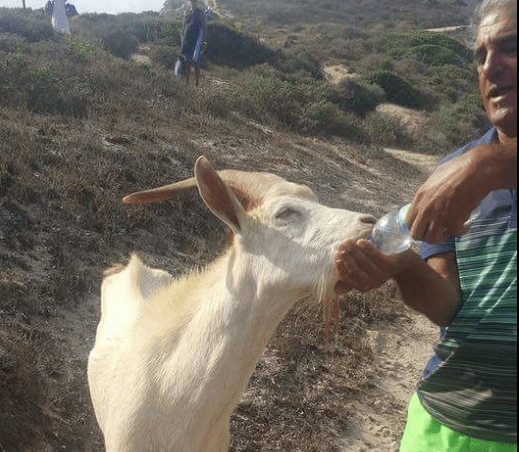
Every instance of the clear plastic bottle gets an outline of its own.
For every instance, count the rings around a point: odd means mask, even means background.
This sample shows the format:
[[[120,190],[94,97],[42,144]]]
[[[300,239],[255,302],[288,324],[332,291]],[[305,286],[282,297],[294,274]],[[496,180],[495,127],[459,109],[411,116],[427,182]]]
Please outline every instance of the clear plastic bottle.
[[[388,255],[399,254],[408,250],[414,242],[410,235],[410,230],[406,222],[406,216],[409,209],[410,205],[406,205],[399,210],[387,214],[378,220],[374,226],[370,240],[381,252]]]

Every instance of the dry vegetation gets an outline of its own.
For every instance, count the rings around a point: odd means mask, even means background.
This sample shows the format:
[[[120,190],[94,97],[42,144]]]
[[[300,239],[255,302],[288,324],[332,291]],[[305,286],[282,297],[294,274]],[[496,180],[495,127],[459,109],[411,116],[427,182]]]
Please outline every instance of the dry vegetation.
[[[304,26],[297,36],[309,47],[322,48],[329,38],[345,41],[334,57],[340,59],[357,49],[352,60],[365,79],[333,86],[325,81],[322,66],[329,55],[267,46],[243,32],[218,23],[227,39],[248,46],[257,58],[244,64],[214,45],[206,63],[204,87],[195,91],[173,77],[166,67],[175,55],[178,24],[137,16],[119,16],[120,36],[127,36],[138,21],[144,23],[144,35],[130,34],[147,47],[152,63],[143,66],[108,53],[99,43],[117,53],[126,52],[117,37],[105,38],[101,25],[114,17],[79,16],[74,38],[55,36],[37,12],[25,16],[19,11],[0,10],[0,452],[102,452],[102,441],[92,413],[85,376],[86,356],[92,345],[99,312],[99,289],[103,270],[126,259],[134,249],[150,264],[175,274],[213,259],[225,244],[225,231],[195,196],[162,205],[126,208],[119,201],[127,193],[191,176],[195,159],[203,153],[219,168],[270,171],[296,182],[309,184],[326,204],[378,214],[404,204],[427,174],[419,168],[384,153],[381,146],[398,146],[440,154],[480,129],[477,102],[467,81],[474,72],[461,53],[459,62],[436,66],[409,54],[393,54],[382,37],[364,30],[345,35],[338,28],[322,26],[321,35]],[[349,433],[355,396],[373,389],[373,353],[365,331],[379,322],[396,323],[406,321],[411,314],[399,303],[395,287],[391,284],[369,295],[352,294],[341,300],[342,318],[334,345],[325,346],[321,307],[299,304],[283,322],[258,365],[244,400],[232,418],[233,452],[279,451],[338,452]],[[388,74],[408,80],[428,110],[429,133],[416,136],[376,108],[390,93],[382,85]],[[402,42],[393,35],[390,43]],[[377,75],[378,85],[369,81]]]

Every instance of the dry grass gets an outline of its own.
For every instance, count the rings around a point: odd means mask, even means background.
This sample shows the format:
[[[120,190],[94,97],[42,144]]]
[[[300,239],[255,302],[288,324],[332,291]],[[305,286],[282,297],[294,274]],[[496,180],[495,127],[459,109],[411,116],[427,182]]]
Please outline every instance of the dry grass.
[[[0,379],[2,413],[14,422],[0,423],[0,443],[11,437],[13,442],[2,446],[11,452],[45,450],[43,444],[65,451],[101,450],[99,433],[94,423],[85,380],[86,353],[91,345],[98,311],[98,295],[102,272],[114,263],[122,262],[136,249],[148,263],[176,274],[193,265],[200,265],[216,256],[225,242],[225,231],[195,197],[162,205],[128,209],[120,203],[122,196],[140,188],[155,186],[190,176],[196,156],[206,154],[218,168],[231,167],[242,169],[272,171],[294,181],[309,184],[328,204],[364,210],[360,199],[339,200],[336,195],[350,180],[369,181],[370,173],[363,163],[367,155],[348,145],[325,144],[275,131],[270,137],[247,121],[236,119],[218,120],[196,114],[184,114],[178,123],[153,122],[158,116],[142,115],[143,123],[134,122],[130,110],[115,116],[97,116],[95,120],[43,115],[2,108],[0,167],[5,170],[2,188],[2,243],[0,249],[0,296],[3,301],[2,316],[8,323],[0,328],[0,370],[10,377]],[[279,328],[256,371],[244,401],[232,419],[233,451],[268,450],[334,451],[352,413],[347,409],[355,392],[369,390],[371,351],[365,344],[364,327],[381,316],[391,316],[402,310],[391,291],[383,291],[377,301],[357,294],[342,301],[342,324],[334,346],[325,346],[321,308],[297,306]],[[85,319],[77,329],[63,328],[65,312],[85,312]],[[389,158],[386,164],[372,162],[387,167],[391,179],[403,169]],[[403,193],[390,202],[404,203]],[[22,434],[27,447],[15,441]],[[31,391],[20,391],[28,385]]]
[[[102,441],[92,413],[85,376],[87,352],[91,349],[99,312],[99,291],[103,270],[124,261],[135,249],[148,264],[178,274],[187,268],[202,265],[215,257],[224,246],[226,231],[195,196],[155,206],[129,208],[122,205],[121,198],[131,192],[168,183],[191,176],[196,158],[203,153],[218,167],[274,172],[292,181],[309,185],[326,205],[379,214],[408,202],[416,186],[427,177],[421,170],[383,153],[379,145],[398,143],[401,137],[373,137],[369,140],[297,135],[278,121],[257,124],[241,112],[225,112],[223,106],[214,104],[228,87],[208,84],[198,91],[184,85],[166,71],[116,59],[94,47],[53,41],[35,45],[24,43],[27,68],[39,74],[36,80],[44,87],[58,75],[60,95],[69,90],[72,94],[49,110],[43,98],[26,101],[24,84],[15,85],[13,97],[0,98],[0,331],[0,448],[10,452],[102,452]],[[369,295],[352,294],[341,301],[342,321],[333,345],[325,346],[322,306],[297,305],[279,327],[257,367],[244,400],[232,418],[233,451],[273,451],[338,452],[341,439],[347,436],[356,393],[370,391],[373,355],[366,341],[366,327],[380,320],[390,321],[408,315],[391,284]],[[71,99],[80,103],[76,111],[64,107]],[[367,119],[377,125],[377,116]],[[357,39],[348,35],[336,39]]]

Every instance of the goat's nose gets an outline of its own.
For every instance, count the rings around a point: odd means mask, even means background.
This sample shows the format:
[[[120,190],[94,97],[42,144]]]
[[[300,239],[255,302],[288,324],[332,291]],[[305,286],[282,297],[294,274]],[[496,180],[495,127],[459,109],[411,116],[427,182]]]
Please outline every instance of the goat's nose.
[[[373,226],[376,222],[377,221],[375,217],[371,215],[364,215],[360,217],[360,222],[366,224],[373,224]]]

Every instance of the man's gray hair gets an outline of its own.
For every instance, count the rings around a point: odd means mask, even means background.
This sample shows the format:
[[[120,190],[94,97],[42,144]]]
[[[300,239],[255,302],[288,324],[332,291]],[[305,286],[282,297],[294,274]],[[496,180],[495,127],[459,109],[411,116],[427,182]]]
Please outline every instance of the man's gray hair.
[[[517,19],[517,0],[484,0],[476,9],[472,19],[471,26],[470,41],[471,47],[475,46],[480,25],[485,18],[490,14],[498,10],[504,9],[508,9],[510,16]]]

